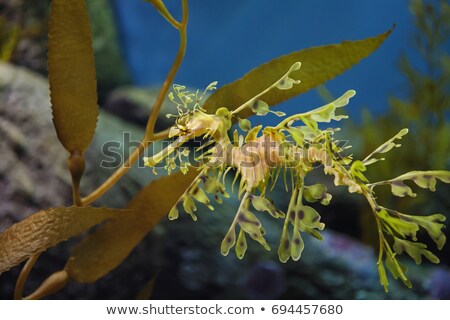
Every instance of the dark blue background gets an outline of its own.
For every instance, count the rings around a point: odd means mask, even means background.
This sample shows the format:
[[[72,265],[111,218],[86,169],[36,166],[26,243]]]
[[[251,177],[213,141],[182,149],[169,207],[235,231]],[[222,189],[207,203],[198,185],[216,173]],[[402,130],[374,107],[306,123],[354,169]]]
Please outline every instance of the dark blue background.
[[[382,47],[351,70],[326,84],[335,97],[349,89],[355,89],[358,93],[346,111],[357,118],[362,106],[368,106],[375,113],[379,114],[387,109],[387,95],[393,93],[401,96],[404,92],[403,79],[396,66],[402,53],[418,57],[412,48],[413,18],[408,8],[408,0],[339,0],[282,0],[230,0],[226,1],[204,0],[190,0],[189,4],[190,14],[188,29],[188,47],[185,60],[176,79],[176,83],[202,88],[214,80],[219,80],[219,86],[233,81],[260,64],[287,53],[308,47],[370,37],[386,31],[396,22],[397,28]],[[123,49],[135,83],[140,86],[159,85],[164,79],[178,46],[178,33],[144,0],[113,0],[118,21]],[[290,113],[318,106],[324,103],[316,92],[312,91],[285,104],[283,111]],[[181,1],[165,0],[166,4],[176,17],[180,17]]]

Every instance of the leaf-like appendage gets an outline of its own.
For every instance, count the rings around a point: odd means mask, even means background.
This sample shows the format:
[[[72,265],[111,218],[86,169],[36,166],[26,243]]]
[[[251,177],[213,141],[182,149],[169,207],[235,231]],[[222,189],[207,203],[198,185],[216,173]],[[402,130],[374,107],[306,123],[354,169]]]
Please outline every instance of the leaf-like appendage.
[[[399,147],[402,145],[400,144],[395,143],[395,140],[399,139],[403,139],[401,138],[408,133],[408,129],[404,128],[393,137],[384,143],[376,149],[368,156],[362,161],[365,166],[369,165],[374,163],[378,161],[384,160],[384,158],[373,158],[375,155],[389,152],[391,150],[395,147]]]
[[[304,147],[304,141],[305,139],[302,130],[296,127],[290,127],[290,128],[285,130],[289,133],[296,144],[296,145],[300,147]]]
[[[313,184],[315,185],[305,186],[303,194],[304,199],[309,202],[313,203],[319,201],[320,201],[320,203],[324,205],[328,205],[332,197],[332,195],[328,193],[327,194],[327,189],[325,185],[321,184]]]
[[[356,160],[351,164],[350,171],[351,175],[357,180],[361,181],[362,182],[368,182],[368,181],[363,172],[364,172],[367,170],[365,165],[360,160]]]
[[[268,112],[269,114],[269,105],[263,101],[261,100],[256,100],[251,106],[252,109],[255,114],[259,116],[263,116],[267,115]]]
[[[97,231],[82,241],[75,249],[73,254],[67,263],[66,268],[71,278],[82,283],[92,283],[105,275],[118,266],[129,254],[134,248],[170,210],[192,182],[198,173],[191,169],[185,176],[179,172],[152,182],[138,193],[133,199],[128,206],[133,211],[100,227]]]
[[[275,218],[284,217],[284,215],[281,211],[276,208],[272,201],[264,197],[260,196],[256,196],[252,195],[251,200],[251,202],[254,208],[259,211],[267,211],[271,216]]]
[[[440,251],[444,246],[446,241],[446,237],[442,230],[445,226],[442,222],[446,220],[445,216],[441,214],[435,214],[428,216],[409,216],[412,220],[425,229],[429,235],[433,240],[436,244]]]
[[[349,117],[345,115],[336,115],[335,113],[336,109],[348,105],[350,99],[355,96],[356,92],[354,90],[350,90],[345,92],[342,96],[331,102],[321,107],[316,109],[309,112],[311,119],[317,122],[324,122],[328,123],[332,120],[339,121]]]
[[[266,250],[270,250],[270,248],[264,237],[264,232],[262,226],[260,222],[254,214],[247,210],[242,211],[238,213],[238,223],[241,228],[254,240],[260,243]]]
[[[400,278],[407,287],[409,288],[413,287],[410,281],[407,277],[406,274],[407,268],[396,259],[395,255],[390,252],[388,252],[386,256],[386,265],[393,276],[395,280],[396,279]],[[385,288],[386,292],[388,291],[386,286]]]
[[[286,223],[283,229],[279,247],[278,252],[279,257],[280,261],[284,263],[288,261],[291,256],[291,241],[289,237],[289,231]]]
[[[247,119],[239,119],[239,126],[241,130],[245,131],[249,131],[251,128],[251,124],[249,120]]]
[[[304,248],[304,244],[300,231],[296,228],[294,228],[293,233],[293,234],[290,246],[291,252],[291,256],[293,260],[294,261],[298,261],[300,258]]]
[[[299,230],[304,232],[306,228],[322,230],[324,229],[325,225],[324,223],[320,222],[320,218],[321,218],[318,212],[313,208],[309,206],[307,206],[301,205],[299,209],[296,214],[298,218],[299,226]]]
[[[236,248],[236,256],[240,259],[242,259],[244,256],[247,249],[247,245],[245,233],[243,229],[241,229],[237,240],[235,250]]]
[[[48,42],[48,64],[53,120],[58,138],[66,149],[70,152],[77,151],[81,153],[86,150],[91,141],[95,131],[98,114],[96,78],[93,49],[87,9],[84,0],[52,0]]]
[[[410,237],[414,240],[418,240],[417,239],[416,235],[419,228],[418,224],[411,220],[411,216],[402,214],[390,209],[382,209],[378,211],[377,210],[377,214],[382,220],[386,229],[392,234],[397,234],[404,238]]]
[[[434,192],[436,189],[436,179],[438,179],[445,183],[450,183],[450,171],[439,170],[437,171],[412,171],[402,175],[389,181],[398,181],[411,180],[415,182],[415,184],[422,188],[430,190]]]
[[[383,185],[387,184],[391,186],[391,190],[393,194],[400,197],[404,197],[406,195],[413,197],[417,196],[416,195],[409,186],[402,181],[408,180],[412,180],[418,186],[425,189],[428,189],[434,192],[436,189],[436,179],[440,180],[445,183],[450,183],[450,171],[440,170],[435,171],[412,171],[399,176],[393,179],[378,182],[370,184],[370,186],[374,186]]]
[[[236,241],[236,234],[235,227],[236,226],[232,225],[225,236],[221,244],[221,251],[222,255],[227,256],[231,248],[235,245]]]
[[[49,248],[74,236],[76,236],[90,228],[108,219],[119,217],[119,214],[126,214],[128,210],[122,210],[106,208],[78,207],[62,207],[58,208],[53,208],[38,212],[15,224],[1,234],[0,235],[0,274],[6,271],[37,253],[46,251]]]
[[[396,253],[399,254],[403,253],[405,251],[412,258],[413,258],[417,265],[422,262],[422,255],[426,257],[429,261],[438,264],[439,260],[433,253],[428,250],[426,250],[427,246],[422,243],[412,242],[407,240],[403,240],[396,237],[394,237],[394,243],[393,247]]]
[[[431,252],[425,249],[428,247],[425,244],[417,242],[417,233],[420,227],[424,228],[437,245],[440,251],[444,245],[446,240],[445,236],[441,229],[445,226],[441,222],[445,221],[445,216],[440,214],[436,214],[429,216],[414,216],[405,214],[389,209],[382,207],[378,207],[375,211],[381,222],[383,231],[391,235],[394,240],[393,248],[395,253],[391,249],[390,245],[382,235],[384,240],[380,249],[382,253],[378,262],[381,282],[387,292],[388,284],[381,258],[385,254],[386,260],[386,265],[395,279],[400,278],[409,289],[413,286],[406,276],[406,267],[396,260],[396,255],[405,252],[419,265],[422,260],[422,254],[430,261],[434,263],[439,263],[439,259]],[[413,241],[405,240],[410,237]]]
[[[389,284],[384,266],[382,261],[379,261],[378,264],[378,270],[380,281],[380,282],[383,286],[385,290],[385,292],[388,292],[388,288]]]
[[[301,80],[301,84],[294,86],[288,90],[271,90],[260,98],[270,106],[275,105],[305,92],[320,85],[342,73],[369,55],[380,46],[389,35],[391,30],[377,36],[357,41],[346,41],[342,43],[305,49],[275,59],[252,70],[239,80],[221,87],[208,98],[203,107],[211,114],[220,107],[225,106],[230,110],[235,109],[273,84],[295,63],[299,61],[303,64],[300,69],[292,72],[289,77],[296,80]],[[247,108],[238,114],[242,117],[247,117],[253,114]]]

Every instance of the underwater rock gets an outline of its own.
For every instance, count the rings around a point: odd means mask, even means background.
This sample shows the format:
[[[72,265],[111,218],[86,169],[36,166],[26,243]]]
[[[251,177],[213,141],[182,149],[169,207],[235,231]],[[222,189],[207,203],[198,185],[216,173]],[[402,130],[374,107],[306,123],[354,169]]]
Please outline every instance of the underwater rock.
[[[71,199],[70,176],[66,169],[67,154],[58,142],[51,118],[51,108],[49,98],[49,92],[47,79],[26,69],[8,64],[0,63],[0,130],[2,138],[0,142],[0,153],[2,157],[0,164],[0,232],[13,223],[23,219],[30,214],[45,208],[69,204]]]
[[[71,204],[71,197],[70,176],[66,168],[68,153],[60,146],[52,123],[48,81],[43,77],[24,68],[8,64],[0,63],[0,153],[2,157],[0,164],[0,232],[31,214],[46,208]],[[19,268],[15,268],[0,277],[0,299],[11,299],[15,281],[18,275]],[[60,249],[51,251],[56,255],[46,255],[46,261],[41,261],[45,269],[43,273],[48,275],[49,270],[53,270],[54,261],[63,262],[65,251]],[[31,280],[30,284],[36,288],[39,282]],[[32,274],[41,274],[42,269],[35,269]]]
[[[72,201],[70,175],[67,169],[67,153],[59,143],[52,122],[48,80],[44,77],[23,67],[0,63],[0,153],[2,157],[0,164],[0,232],[31,214],[50,207],[71,205]],[[108,284],[110,275],[98,283],[90,286],[71,283],[68,288],[55,295],[56,298],[80,298],[113,297],[111,288],[115,289],[116,297],[133,297],[145,278],[151,279],[152,273],[147,270],[149,254],[154,250],[148,241],[141,244],[118,272],[126,283],[118,281],[112,285]],[[95,137],[86,155],[86,173],[82,180],[82,191],[84,195],[103,182],[113,169],[108,167],[100,168],[102,157],[101,147],[105,141],[122,141],[124,130],[133,133],[132,138],[142,139],[143,130],[104,112],[100,115]],[[140,170],[133,168],[120,182],[96,204],[101,205],[109,205],[113,207],[124,207],[132,197],[136,191],[155,177],[149,170]],[[64,243],[50,250],[41,256],[27,284],[32,288],[36,288],[51,272],[56,271],[55,266],[63,267],[71,249],[78,240],[74,239],[68,243]],[[0,299],[11,299],[15,284],[20,268],[14,268],[0,277]],[[130,281],[129,273],[136,274],[135,281]],[[127,289],[127,282],[135,285]]]
[[[2,157],[0,164],[0,200],[2,204],[0,211],[0,231],[13,223],[21,220],[31,213],[36,212],[43,208],[72,204],[70,175],[66,164],[68,155],[58,141],[51,117],[51,106],[49,98],[48,79],[21,67],[0,63],[0,130],[3,138],[0,142],[0,150]],[[99,117],[96,134],[86,154],[86,171],[82,181],[82,191],[89,191],[101,183],[113,172],[115,166],[105,165],[106,156],[103,148],[106,142],[116,142],[118,160],[122,161],[143,136],[143,130],[102,111]],[[113,202],[103,201],[102,205],[112,204],[117,207],[125,206],[137,190],[152,180],[153,175],[147,170],[139,170],[134,167],[112,193]],[[127,141],[124,132],[130,133]]]
[[[160,88],[141,88],[129,86],[124,86],[116,89],[108,95],[105,102],[104,109],[119,117],[124,120],[128,121],[141,127],[145,127],[153,104],[155,101]],[[155,127],[156,131],[160,131],[169,128],[174,122],[173,118],[168,118],[164,115],[169,114],[177,114],[177,110],[174,104],[167,98],[166,98],[161,108],[161,112]]]

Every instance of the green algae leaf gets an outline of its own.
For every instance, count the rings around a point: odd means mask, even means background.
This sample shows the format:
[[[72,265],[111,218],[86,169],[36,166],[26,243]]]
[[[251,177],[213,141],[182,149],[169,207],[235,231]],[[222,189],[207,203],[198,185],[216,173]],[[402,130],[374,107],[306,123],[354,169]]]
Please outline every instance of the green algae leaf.
[[[43,252],[59,243],[77,235],[102,222],[109,219],[117,218],[128,213],[127,210],[112,209],[103,207],[102,208],[82,207],[59,207],[41,211],[32,215],[18,223],[14,224],[0,235],[0,274],[8,270],[37,253]]]
[[[54,125],[59,139],[64,147],[71,153],[76,152],[83,153],[89,145],[95,132],[98,114],[96,74],[94,62],[94,56],[88,14],[85,1],[75,0],[52,0],[51,5],[51,10],[49,26],[48,47],[48,69]]]
[[[384,158],[373,158],[375,155],[389,152],[391,150],[396,147],[401,147],[401,144],[396,143],[395,140],[400,139],[402,139],[403,136],[407,134],[409,130],[406,128],[404,128],[393,137],[384,143],[376,149],[368,156],[362,161],[365,166],[369,165],[374,163],[378,161],[385,160]]]
[[[171,209],[192,182],[198,173],[191,169],[186,175],[179,172],[152,182],[140,191],[132,200],[128,206],[132,211],[100,227],[97,231],[80,242],[69,259],[65,268],[72,279],[82,283],[92,283],[104,276],[117,267],[130,253],[134,248]]]
[[[421,264],[422,260],[422,255],[426,257],[430,262],[437,264],[439,263],[439,259],[431,252],[425,249],[428,247],[422,243],[412,242],[407,240],[403,240],[396,237],[394,237],[394,243],[393,248],[396,253],[400,254],[405,252],[414,260],[416,264]]]
[[[434,192],[436,188],[437,179],[445,183],[450,183],[450,171],[440,170],[433,171],[412,171],[399,176],[393,179],[378,182],[370,184],[369,186],[390,185],[392,193],[397,196],[402,197],[407,195],[412,197],[416,197],[416,195],[409,186],[404,183],[405,180],[409,180],[413,181],[416,185],[422,188],[427,189]]]
[[[275,59],[254,69],[235,82],[226,85],[218,89],[208,98],[203,106],[210,114],[221,107],[227,107],[230,111],[235,109],[270,86],[283,76],[294,63],[301,61],[301,68],[292,72],[289,76],[293,81],[301,80],[301,84],[294,86],[288,90],[273,89],[261,97],[269,106],[273,106],[305,92],[322,84],[347,70],[364,58],[368,56],[380,46],[393,30],[389,31],[374,37],[356,41],[345,41],[339,44],[320,46],[297,51]],[[247,109],[239,113],[239,117],[247,117],[252,115],[252,111]]]

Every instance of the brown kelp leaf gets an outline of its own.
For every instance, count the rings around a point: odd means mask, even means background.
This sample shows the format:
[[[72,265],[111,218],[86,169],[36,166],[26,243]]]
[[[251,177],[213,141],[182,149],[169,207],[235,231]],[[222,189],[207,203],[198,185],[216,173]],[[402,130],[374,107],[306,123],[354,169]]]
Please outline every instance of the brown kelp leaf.
[[[66,149],[71,153],[75,151],[83,152],[89,145],[95,131],[98,114],[96,76],[89,20],[85,0],[52,0],[49,28],[48,47],[48,63],[53,119],[58,138]]]
[[[277,81],[296,62],[301,62],[301,68],[291,73],[290,77],[296,80],[301,80],[300,84],[294,86],[288,90],[281,90],[273,89],[260,98],[270,106],[275,105],[309,90],[339,75],[370,54],[380,46],[392,31],[390,30],[377,36],[357,41],[345,41],[339,44],[314,47],[295,52],[279,57],[254,69],[235,82],[225,85],[214,92],[206,101],[203,107],[211,114],[220,107],[225,107],[232,111]],[[247,109],[238,115],[244,117],[252,115],[251,111]]]
[[[89,283],[94,282],[108,273],[119,265],[135,247],[169,211],[189,186],[198,173],[192,169],[185,175],[179,172],[152,182],[138,193],[130,203],[128,207],[133,210],[130,214],[123,216],[100,227],[96,232],[85,239],[76,247],[74,253],[67,263],[66,268],[71,278],[82,283]]]
[[[85,231],[91,227],[105,220],[118,217],[120,213],[127,212],[124,210],[113,209],[102,207],[103,208],[81,207],[61,207],[44,210],[32,215],[20,222],[13,225],[0,235],[0,274],[8,270],[36,253],[42,252],[64,240],[77,235]]]
[[[152,296],[155,284],[159,274],[159,271],[157,271],[152,277],[138,293],[135,299],[138,300],[150,300]]]

